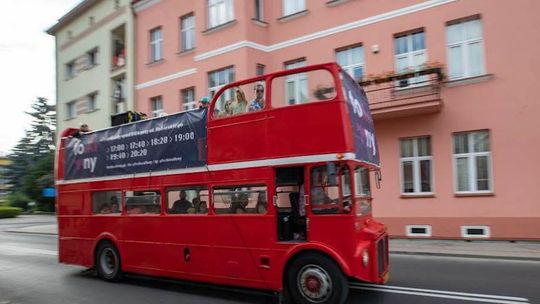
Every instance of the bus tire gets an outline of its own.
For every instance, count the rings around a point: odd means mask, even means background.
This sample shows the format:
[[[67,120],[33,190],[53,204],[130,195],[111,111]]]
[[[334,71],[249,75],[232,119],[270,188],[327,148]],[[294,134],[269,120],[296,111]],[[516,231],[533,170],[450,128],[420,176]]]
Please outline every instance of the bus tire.
[[[121,261],[119,253],[116,247],[110,242],[104,241],[99,244],[96,255],[96,267],[98,276],[103,279],[108,281],[115,282],[121,280],[123,275],[121,265]]]
[[[319,254],[304,254],[293,261],[285,277],[285,287],[293,303],[303,304],[319,303],[317,304],[342,303],[346,301],[348,294],[348,280],[336,263],[326,256]]]

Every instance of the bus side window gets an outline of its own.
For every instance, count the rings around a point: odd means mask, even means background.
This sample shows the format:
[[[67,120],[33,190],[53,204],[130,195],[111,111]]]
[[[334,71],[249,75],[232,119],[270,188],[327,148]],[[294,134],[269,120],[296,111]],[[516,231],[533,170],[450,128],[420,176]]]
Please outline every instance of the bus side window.
[[[214,207],[216,214],[256,214],[254,213],[262,214],[266,213],[267,207],[267,186],[251,186],[239,185],[237,186],[233,186],[214,188],[213,191],[213,197]]]
[[[276,108],[312,102],[334,100],[337,96],[337,92],[332,74],[328,70],[321,69],[300,73],[296,73],[284,76],[277,77],[272,80],[272,86],[271,99],[272,107]],[[296,68],[302,66],[301,62],[297,62],[290,65],[290,68]]]
[[[206,186],[190,186],[188,187],[180,187],[168,188],[166,193],[167,207],[166,212],[169,214],[208,214],[208,191]]]
[[[160,214],[161,212],[160,194],[159,190],[150,190],[146,191],[136,191],[130,192],[126,194],[126,209],[128,214]]]
[[[121,198],[121,191],[97,191],[92,194],[92,210],[94,214],[117,214],[121,213],[121,204],[120,206]]]

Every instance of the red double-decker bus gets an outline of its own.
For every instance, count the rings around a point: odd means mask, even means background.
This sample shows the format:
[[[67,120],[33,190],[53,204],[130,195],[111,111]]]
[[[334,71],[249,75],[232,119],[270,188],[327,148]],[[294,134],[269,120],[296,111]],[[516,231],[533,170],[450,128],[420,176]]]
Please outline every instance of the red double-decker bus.
[[[388,238],[385,226],[373,219],[371,209],[370,172],[379,170],[379,159],[369,107],[363,90],[336,64],[328,63],[284,71],[226,85],[216,92],[209,107],[126,124],[84,134],[79,137],[68,136],[74,130],[66,130],[60,140],[56,161],[57,207],[59,230],[59,262],[94,267],[104,280],[118,281],[125,272],[186,280],[283,292],[295,303],[342,303],[347,299],[349,279],[384,284],[388,278]]]

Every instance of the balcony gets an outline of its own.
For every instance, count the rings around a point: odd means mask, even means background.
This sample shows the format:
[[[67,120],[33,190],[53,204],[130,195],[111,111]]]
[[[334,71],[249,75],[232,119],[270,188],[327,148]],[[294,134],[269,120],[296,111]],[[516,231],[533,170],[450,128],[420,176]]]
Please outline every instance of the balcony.
[[[364,89],[368,98],[372,115],[375,120],[404,117],[439,112],[442,107],[442,101],[440,93],[443,79],[443,74],[441,68],[437,67],[435,68],[428,68],[421,70],[408,73],[389,75],[371,80],[364,81],[359,83]]]

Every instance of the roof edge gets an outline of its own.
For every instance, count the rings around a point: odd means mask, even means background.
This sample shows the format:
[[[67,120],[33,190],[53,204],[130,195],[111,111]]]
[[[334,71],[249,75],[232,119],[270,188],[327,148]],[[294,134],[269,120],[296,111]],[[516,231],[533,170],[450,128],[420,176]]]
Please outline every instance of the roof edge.
[[[55,36],[57,32],[70,23],[89,9],[99,2],[99,0],[84,0],[76,6],[67,13],[60,18],[57,23],[45,31],[49,35]]]

